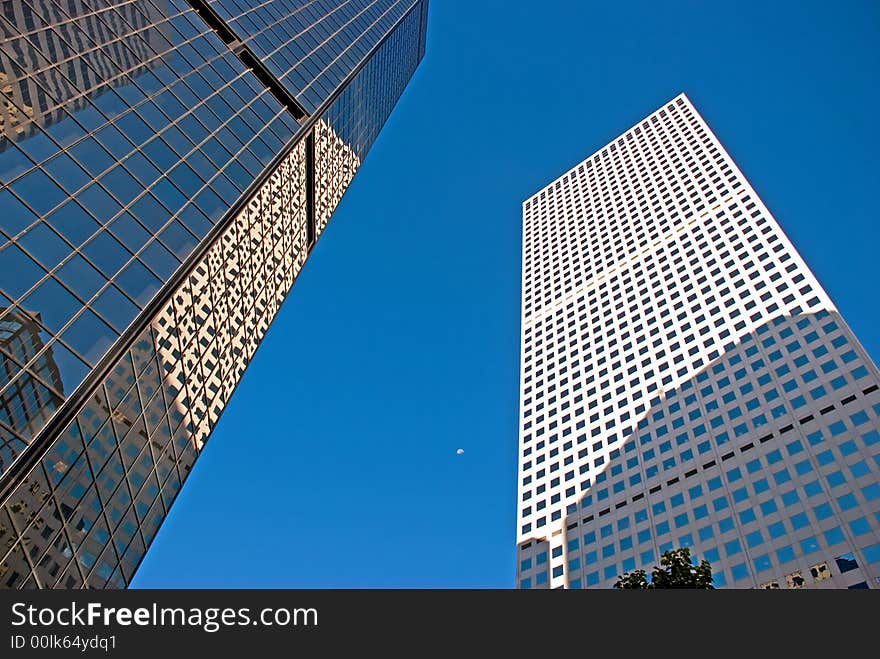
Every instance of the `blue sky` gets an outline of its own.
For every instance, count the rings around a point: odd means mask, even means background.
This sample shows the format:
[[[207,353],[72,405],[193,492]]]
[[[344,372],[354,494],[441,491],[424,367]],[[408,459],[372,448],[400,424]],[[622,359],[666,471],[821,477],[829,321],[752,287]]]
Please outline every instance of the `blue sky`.
[[[877,248],[880,243],[876,194],[880,186],[876,116],[880,101],[880,7],[874,2],[625,2],[613,3],[432,0],[427,56],[368,156],[260,348],[134,580],[133,587],[512,587],[514,578],[520,295],[520,205],[522,200],[684,90],[782,225],[876,362],[880,355]]]

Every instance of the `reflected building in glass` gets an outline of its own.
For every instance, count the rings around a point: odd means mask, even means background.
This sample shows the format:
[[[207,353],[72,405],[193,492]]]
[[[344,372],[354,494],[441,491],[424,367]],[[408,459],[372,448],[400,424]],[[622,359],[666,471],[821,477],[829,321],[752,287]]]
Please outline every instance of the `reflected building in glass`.
[[[41,335],[40,316],[21,309],[11,312],[6,309],[0,309],[0,359],[3,365],[2,376],[6,382],[17,375],[21,364],[30,363],[33,377],[16,379],[16,386],[4,388],[0,403],[0,421],[8,427],[26,428],[30,432],[43,426],[63,399],[55,392],[63,390],[60,374],[53,358],[51,348],[45,349]],[[14,443],[13,446],[0,445],[0,471],[5,472],[15,459],[17,451]]]
[[[86,0],[76,3],[26,0],[1,5],[0,67],[0,341],[0,585],[9,588],[126,587],[305,260],[424,55],[428,6],[425,0]]]
[[[880,588],[880,372],[762,201],[689,100],[681,94],[526,200],[523,205],[523,264],[517,585],[521,588],[610,588],[623,573],[654,569],[665,550],[682,547],[711,562],[717,588]]]
[[[117,3],[116,12],[99,16],[88,3],[69,3],[64,14],[52,0],[35,0],[31,2],[4,3],[3,14],[7,20],[3,26],[4,49],[0,53],[0,85],[5,101],[0,109],[0,151],[9,143],[34,134],[36,126],[46,126],[70,112],[86,108],[86,100],[95,97],[107,88],[126,84],[126,78],[116,75],[114,71],[124,69],[137,76],[139,67],[153,66],[158,62],[149,49],[161,45],[159,30],[163,29],[161,6],[147,2]],[[76,36],[65,38],[64,23],[76,18],[92,41],[92,47],[85,46]],[[116,69],[108,68],[103,49],[108,49]],[[54,24],[58,29],[37,29]]]

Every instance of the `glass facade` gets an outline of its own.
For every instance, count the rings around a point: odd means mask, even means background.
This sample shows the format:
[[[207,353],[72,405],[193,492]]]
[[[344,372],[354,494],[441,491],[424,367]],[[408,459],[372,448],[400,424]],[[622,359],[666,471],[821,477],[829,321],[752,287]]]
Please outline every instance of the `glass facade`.
[[[242,374],[319,235],[424,54],[426,1],[277,1],[91,0],[75,3],[29,0],[3,4],[0,62],[3,99],[0,144],[0,353],[4,365],[0,387],[0,582],[5,587],[124,587],[132,576]]]

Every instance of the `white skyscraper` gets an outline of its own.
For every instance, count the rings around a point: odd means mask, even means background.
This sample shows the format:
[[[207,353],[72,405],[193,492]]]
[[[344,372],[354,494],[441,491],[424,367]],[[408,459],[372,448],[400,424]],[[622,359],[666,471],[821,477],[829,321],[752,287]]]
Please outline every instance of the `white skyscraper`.
[[[654,567],[664,550],[690,546],[692,555],[712,562],[716,587],[880,588],[880,374],[796,250],[688,99],[680,95],[524,202],[517,582],[520,588],[609,587],[625,572]]]

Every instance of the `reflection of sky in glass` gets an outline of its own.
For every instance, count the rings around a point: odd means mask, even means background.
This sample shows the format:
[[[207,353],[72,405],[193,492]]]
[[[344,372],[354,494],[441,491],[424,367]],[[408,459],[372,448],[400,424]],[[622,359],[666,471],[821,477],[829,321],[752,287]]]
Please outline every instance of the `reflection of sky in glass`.
[[[412,6],[412,0],[381,0],[377,2],[341,2],[337,0],[318,0],[308,3],[301,3],[292,10],[288,0],[270,0],[260,3],[245,12],[235,0],[215,0],[211,5],[307,110],[312,113],[325,101],[375,44]]]
[[[107,0],[61,8],[46,0],[28,0],[7,9],[0,24],[7,38],[0,47],[0,185],[0,290],[5,314],[32,312],[46,350],[70,356],[58,362],[61,384],[54,392],[60,398],[74,389],[87,371],[83,364],[94,366],[212,227],[297,130],[297,124],[182,0]],[[0,375],[0,391],[12,384],[14,373]]]

